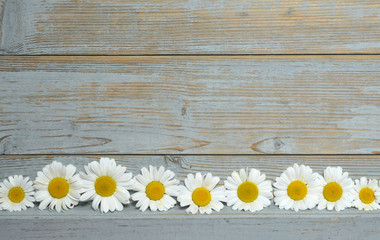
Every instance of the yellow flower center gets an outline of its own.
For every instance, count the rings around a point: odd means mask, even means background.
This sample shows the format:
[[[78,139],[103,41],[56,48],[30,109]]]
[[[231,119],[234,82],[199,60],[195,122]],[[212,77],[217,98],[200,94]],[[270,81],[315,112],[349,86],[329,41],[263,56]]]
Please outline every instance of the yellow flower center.
[[[340,199],[343,193],[343,189],[342,188],[338,183],[334,182],[327,183],[323,190],[323,195],[326,200],[332,202],[334,202]]]
[[[25,195],[25,194],[24,190],[20,187],[14,187],[9,190],[8,196],[11,202],[12,201],[14,203],[18,203],[22,201],[24,199]]]
[[[200,207],[203,207],[209,204],[211,200],[211,194],[209,190],[205,188],[201,187],[198,188],[194,190],[192,195],[192,199],[195,204]]]
[[[102,177],[98,177],[95,182],[95,190],[97,193],[98,194],[103,197],[108,197],[113,195],[116,190],[116,183],[114,179],[108,176],[100,176]]]
[[[366,204],[370,204],[371,203],[375,200],[375,196],[374,191],[370,188],[367,187],[362,189],[361,190],[359,193],[359,197],[362,202]]]
[[[165,189],[162,183],[158,181],[151,181],[146,187],[146,194],[149,199],[154,200],[159,200],[164,196],[165,190]]]
[[[288,185],[287,192],[289,197],[294,200],[302,200],[306,195],[308,190],[306,184],[301,181],[297,180],[292,182]]]
[[[49,184],[48,186],[48,190],[51,196],[58,199],[65,197],[68,194],[69,190],[69,185],[67,181],[63,178],[57,177],[53,179],[52,179]]]
[[[258,188],[257,188],[256,184],[246,181],[248,182],[244,182],[238,187],[237,194],[240,200],[246,203],[248,203],[252,202],[257,199],[259,192]]]

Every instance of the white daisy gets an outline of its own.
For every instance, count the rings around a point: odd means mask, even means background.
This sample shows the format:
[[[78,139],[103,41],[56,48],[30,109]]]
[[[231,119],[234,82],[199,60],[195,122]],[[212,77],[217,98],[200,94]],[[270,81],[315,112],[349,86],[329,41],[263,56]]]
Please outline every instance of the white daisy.
[[[324,171],[324,177],[320,179],[322,180],[323,193],[317,208],[320,210],[324,209],[333,210],[339,211],[352,206],[353,196],[352,191],[354,187],[354,184],[351,178],[348,177],[348,173],[343,171],[341,167],[327,167]]]
[[[33,184],[28,177],[23,178],[23,176],[19,175],[15,175],[9,177],[3,181],[0,185],[0,210],[17,211],[25,210],[28,207],[34,207],[33,203],[35,200],[33,196],[34,195]]]
[[[178,193],[179,185],[178,187],[179,181],[174,179],[175,175],[173,171],[167,170],[161,166],[157,171],[157,167],[149,166],[149,170],[145,167],[141,169],[141,174],[138,174],[135,178],[134,190],[138,191],[132,195],[132,200],[137,201],[136,207],[138,207],[141,211],[145,211],[149,207],[153,211],[159,210],[160,211],[166,211],[171,208],[173,208],[177,201],[171,196],[177,197]]]
[[[123,205],[129,203],[130,194],[128,190],[132,188],[134,181],[132,178],[132,173],[126,171],[127,168],[120,165],[116,165],[115,159],[105,158],[101,158],[100,161],[94,161],[83,167],[86,173],[80,172],[80,177],[82,178],[83,194],[80,198],[81,201],[85,201],[92,200],[92,206],[94,210],[98,210],[100,205],[100,211],[105,213],[109,211],[122,211]]]
[[[201,214],[205,213],[210,214],[212,210],[219,211],[224,207],[223,203],[220,201],[225,201],[225,190],[224,186],[216,187],[220,180],[219,177],[213,177],[211,173],[208,173],[202,177],[201,173],[195,173],[197,175],[189,174],[185,180],[185,186],[181,186],[179,194],[177,199],[180,203],[181,207],[189,206],[185,212],[194,214],[198,212],[198,209]]]
[[[380,189],[378,185],[378,181],[373,179],[369,180],[368,181],[366,177],[361,177],[360,180],[355,180],[354,190],[353,193],[354,195],[353,206],[359,209],[360,210],[367,210],[365,211],[380,209],[380,204],[379,206],[380,198]]]
[[[273,196],[271,182],[264,179],[266,178],[265,174],[261,174],[259,170],[251,169],[249,173],[242,168],[239,173],[235,171],[230,175],[224,183],[226,189],[226,197],[227,205],[232,207],[233,210],[242,210],[254,212],[259,211],[271,204],[270,200]]]
[[[322,193],[322,187],[320,177],[317,173],[313,173],[311,168],[307,166],[303,165],[294,164],[294,167],[289,167],[282,173],[280,177],[277,177],[274,186],[274,200],[275,204],[279,206],[280,209],[291,209],[296,211],[300,210],[311,209],[315,207],[318,203],[321,197]]]
[[[70,209],[77,205],[79,202],[80,193],[81,189],[81,184],[80,179],[78,174],[75,174],[76,170],[76,167],[70,164],[66,166],[59,162],[54,161],[50,164],[45,166],[42,170],[37,173],[36,179],[34,183],[35,195],[36,201],[41,202],[39,206],[40,211],[47,208],[48,206],[50,210],[55,210],[59,212]]]

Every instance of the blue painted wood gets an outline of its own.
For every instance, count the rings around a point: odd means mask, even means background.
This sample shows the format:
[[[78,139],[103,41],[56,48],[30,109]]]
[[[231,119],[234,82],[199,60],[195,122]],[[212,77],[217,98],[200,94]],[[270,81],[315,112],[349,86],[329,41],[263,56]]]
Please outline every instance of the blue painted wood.
[[[132,54],[271,54],[380,53],[380,34],[377,30],[379,25],[380,2],[371,0],[353,0],[337,1],[333,0],[305,1],[292,0],[284,1],[273,1],[261,0],[257,1],[229,0],[218,1],[210,0],[167,0],[163,1],[149,0],[140,1],[126,0],[96,0],[88,1],[66,0],[1,0],[0,25],[2,34],[0,44],[0,54],[11,55],[37,55],[41,54],[76,55],[86,54],[109,55]]]
[[[84,153],[105,154],[109,153],[128,154],[334,154],[375,154],[380,152],[380,56],[238,56],[176,56],[128,57],[0,57],[0,79],[2,86],[0,93],[0,154],[73,154]]]
[[[171,211],[163,213],[140,212],[131,205],[121,212],[107,214],[103,214],[87,209],[91,206],[79,206],[69,211],[60,214],[30,209],[21,213],[12,214],[0,212],[0,235],[2,240],[27,239],[58,239],[114,239],[118,240],[133,239],[206,239],[233,239],[240,240],[252,238],[259,239],[290,239],[294,240],[315,239],[340,239],[344,240],[351,239],[360,239],[364,236],[370,240],[377,240],[380,233],[378,226],[380,222],[379,212],[359,212],[353,209],[344,211],[339,213],[313,210],[297,213],[278,209],[274,207],[265,208],[262,212],[253,214],[249,213],[237,213],[227,207],[220,212],[209,215],[189,215],[178,207]]]
[[[379,154],[380,110],[379,61],[378,56],[282,56],[254,57],[212,56],[182,57],[178,56],[156,57],[40,57],[0,58],[0,155],[0,179],[17,173],[34,178],[36,172],[53,160],[74,164],[82,171],[83,165],[100,157],[99,153],[110,154],[120,163],[136,174],[142,166],[162,165],[176,172],[181,181],[189,172],[210,172],[224,179],[234,170],[244,167],[256,167],[273,179],[294,162],[308,164],[319,173],[327,166],[341,166],[355,178],[362,176],[379,179],[380,157],[364,155],[265,155],[270,154]],[[314,1],[215,1],[211,0],[157,1],[103,0],[85,1],[63,0],[0,0],[0,55],[41,55],[216,54],[322,54],[379,53],[380,32],[375,30],[379,27],[380,2],[367,0],[338,2],[333,0]],[[296,213],[279,209],[273,205],[256,214],[236,212],[227,207],[213,215],[188,215],[179,207],[164,213],[139,212],[132,203],[123,212],[104,214],[92,211],[89,204],[83,204],[62,214],[34,209],[16,213],[0,211],[0,240],[31,239],[233,239],[379,239],[380,211],[366,212],[350,209],[338,213],[313,210]],[[152,155],[117,155],[121,153],[143,153]],[[178,153],[193,154],[228,154],[224,155],[178,155]],[[234,155],[251,153],[264,155]],[[96,155],[77,155],[90,152]]]

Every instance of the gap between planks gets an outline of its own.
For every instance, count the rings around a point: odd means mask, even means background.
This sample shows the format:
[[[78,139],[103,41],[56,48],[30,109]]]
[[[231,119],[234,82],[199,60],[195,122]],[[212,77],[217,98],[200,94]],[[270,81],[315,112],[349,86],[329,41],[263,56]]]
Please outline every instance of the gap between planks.
[[[249,56],[253,57],[280,56],[376,56],[380,55],[380,53],[368,53],[362,52],[364,53],[320,53],[314,54],[310,53],[300,54],[291,54],[293,53],[287,54],[63,54],[59,55],[55,54],[43,54],[27,55],[29,54],[23,55],[24,54],[18,55],[8,55],[6,54],[0,55],[0,57],[204,57],[240,57]]]

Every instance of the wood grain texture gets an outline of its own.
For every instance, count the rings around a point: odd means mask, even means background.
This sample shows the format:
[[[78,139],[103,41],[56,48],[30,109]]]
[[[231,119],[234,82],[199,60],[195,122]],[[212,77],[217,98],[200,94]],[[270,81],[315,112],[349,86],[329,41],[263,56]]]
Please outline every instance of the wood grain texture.
[[[220,0],[139,1],[123,0],[0,0],[0,55],[66,55],[61,57],[0,57],[0,180],[17,173],[35,178],[36,172],[54,160],[77,166],[78,171],[82,171],[84,165],[103,156],[110,156],[136,175],[143,166],[163,166],[174,171],[181,183],[188,173],[210,172],[224,180],[233,170],[252,166],[262,171],[272,181],[293,163],[307,164],[320,174],[328,166],[342,166],[354,180],[362,176],[380,179],[380,160],[380,150],[380,55],[300,56],[296,54],[380,54],[380,2],[370,0],[272,1]],[[296,212],[281,210],[273,205],[256,214],[237,212],[226,206],[221,212],[210,215],[189,215],[179,206],[165,213],[139,212],[132,203],[121,212],[106,214],[92,211],[89,203],[82,203],[73,209],[62,214],[32,208],[18,213],[0,212],[0,239],[203,239],[328,239],[379,239],[380,211],[368,212],[348,209],[339,213],[315,210]],[[237,56],[246,54],[294,54],[294,56]],[[143,57],[121,57],[100,55],[150,55]],[[72,55],[99,55],[91,57],[76,57]],[[369,154],[365,155],[338,155],[334,154]],[[211,56],[223,54],[236,56]]]
[[[0,12],[2,38],[0,42],[1,54],[11,55],[48,54],[81,55],[85,54],[108,55],[133,54],[287,54],[352,53],[380,53],[380,33],[379,29],[380,19],[380,2],[371,0],[339,0],[305,1],[294,0],[288,1],[266,1],[224,0],[220,1],[204,0],[159,1],[151,0],[137,1],[125,0],[98,0],[94,1],[54,0],[47,1],[41,0],[3,0],[3,12]]]
[[[86,153],[171,154],[176,153],[201,154],[377,154],[380,150],[380,56],[317,56],[225,57],[205,56],[200,57],[0,57],[0,80],[2,84],[0,91],[0,152],[4,154],[53,153]]]
[[[379,211],[367,212],[350,209],[340,212],[319,211],[315,209],[306,211],[297,212],[281,210],[273,205],[256,214],[234,211],[226,206],[221,212],[210,215],[190,215],[178,206],[168,212],[141,212],[135,208],[134,202],[127,206],[122,212],[103,214],[93,211],[89,203],[81,203],[80,206],[61,214],[47,211],[40,211],[35,208],[16,213],[0,211],[0,235],[2,240],[25,239],[102,239],[106,238],[115,239],[220,239],[246,239],[253,236],[258,239],[268,238],[273,239],[359,239],[364,236],[368,239],[378,239],[380,219]],[[176,172],[178,179],[182,180],[187,174],[200,171],[204,173],[210,172],[224,179],[234,170],[244,167],[254,167],[267,174],[268,179],[273,179],[289,166],[296,162],[310,165],[317,172],[321,173],[326,166],[342,166],[354,179],[363,176],[379,179],[380,163],[379,156],[265,156],[256,155],[246,156],[211,156],[201,155],[197,156],[171,155],[159,156],[127,155],[113,155],[117,162],[136,174],[142,166],[147,166],[151,164],[157,166],[162,165]],[[37,171],[54,160],[67,164],[71,163],[77,166],[79,171],[83,170],[83,165],[98,159],[102,156],[86,155],[63,156],[59,155],[39,155],[3,156],[0,159],[1,166],[0,179],[13,174],[22,174],[33,179]]]
[[[321,155],[311,156],[293,155],[289,156],[285,155],[232,155],[228,156],[222,155],[164,155],[160,156],[154,155],[82,155],[15,155],[11,156],[3,155],[0,158],[1,165],[0,180],[10,175],[21,174],[25,176],[29,176],[33,179],[37,172],[41,170],[45,165],[49,164],[53,161],[59,161],[65,164],[72,164],[76,166],[79,171],[83,171],[83,166],[88,164],[89,162],[98,160],[102,157],[111,157],[134,174],[138,174],[141,168],[151,165],[156,166],[163,166],[175,172],[178,179],[182,181],[189,173],[194,173],[198,172],[205,173],[210,172],[224,180],[230,175],[232,171],[237,171],[242,168],[257,168],[267,175],[268,180],[273,180],[277,177],[288,167],[296,163],[308,165],[316,172],[322,174],[324,169],[328,166],[341,166],[345,171],[349,172],[351,177],[355,179],[365,176],[369,178],[380,179],[380,156],[372,155],[343,155],[339,156],[333,155]]]
[[[113,239],[117,240],[134,239],[155,239],[159,240],[172,239],[198,239],[202,240],[217,239],[229,239],[244,240],[252,238],[278,240],[289,239],[296,240],[313,239],[318,240],[323,239],[346,240],[360,239],[377,240],[380,233],[378,226],[380,222],[380,212],[360,212],[355,210],[336,213],[329,213],[325,211],[309,211],[305,213],[292,213],[288,211],[281,211],[273,207],[268,208],[257,214],[237,213],[228,208],[223,209],[220,213],[209,215],[186,215],[183,209],[177,208],[170,213],[142,213],[130,206],[122,212],[118,213],[102,214],[94,212],[85,206],[80,206],[62,214],[57,214],[39,211],[35,209],[26,211],[21,214],[14,214],[0,213],[0,232],[2,240],[29,239],[47,240],[54,239]]]

